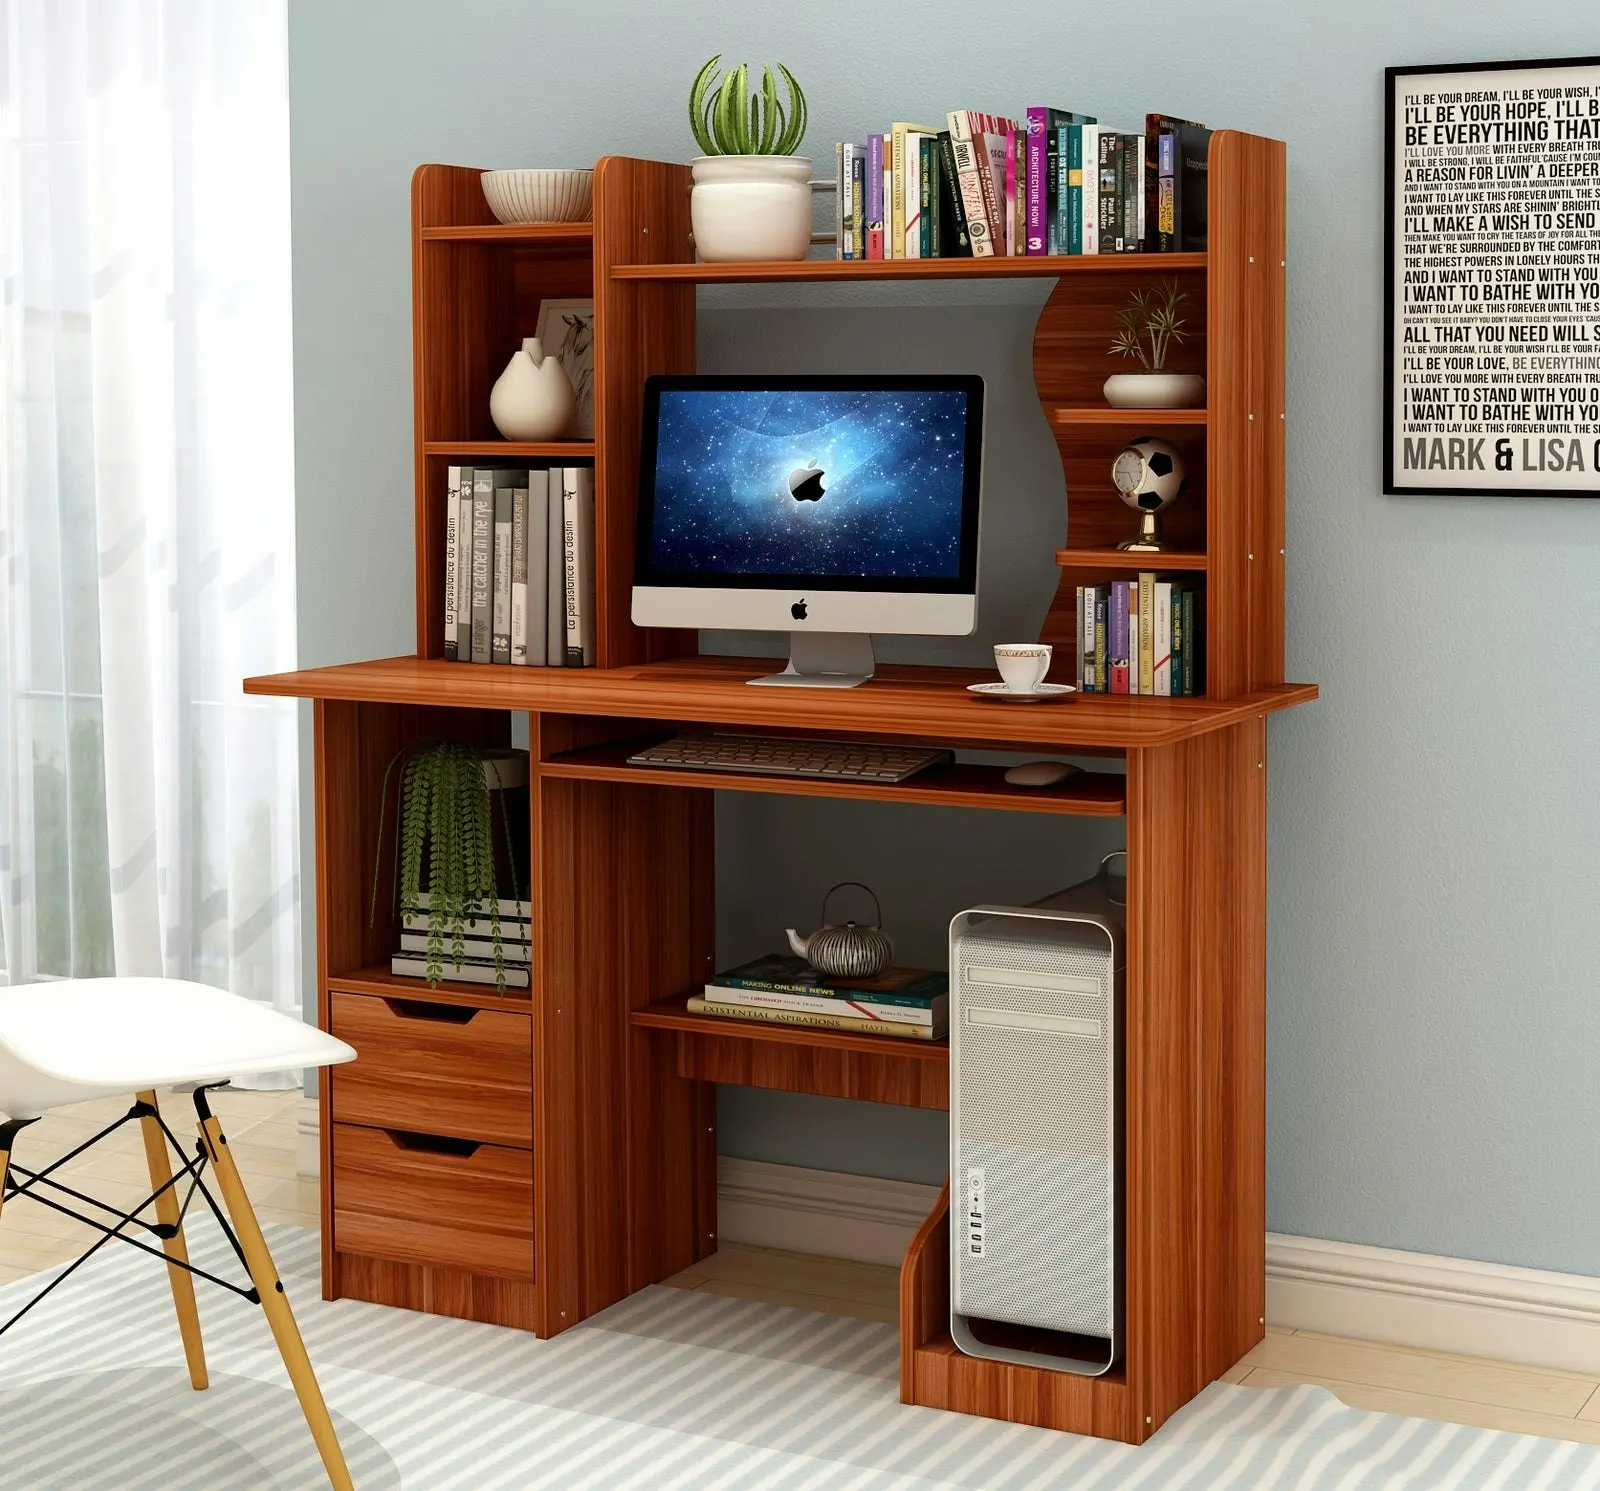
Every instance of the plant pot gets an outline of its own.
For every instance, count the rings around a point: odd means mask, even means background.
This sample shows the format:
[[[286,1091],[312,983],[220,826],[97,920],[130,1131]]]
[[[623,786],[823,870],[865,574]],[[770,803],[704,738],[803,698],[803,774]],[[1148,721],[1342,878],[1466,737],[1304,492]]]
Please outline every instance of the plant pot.
[[[1205,393],[1204,378],[1195,374],[1162,372],[1114,373],[1104,382],[1103,391],[1108,404],[1116,408],[1135,408],[1170,409],[1202,407]]]
[[[691,219],[696,248],[703,262],[793,261],[805,259],[810,244],[812,225],[811,161],[801,156],[701,156],[692,163]]]

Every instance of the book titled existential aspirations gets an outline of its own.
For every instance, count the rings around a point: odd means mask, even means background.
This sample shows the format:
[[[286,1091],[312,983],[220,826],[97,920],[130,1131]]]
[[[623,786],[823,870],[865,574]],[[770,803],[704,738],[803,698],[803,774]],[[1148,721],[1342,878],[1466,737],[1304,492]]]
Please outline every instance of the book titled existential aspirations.
[[[1207,247],[1207,192],[1210,132],[1204,126],[1165,114],[1147,114],[1143,133],[1101,126],[1094,116],[1055,107],[1031,106],[1021,118],[966,110],[950,111],[941,125],[900,122],[861,141],[836,144],[836,258],[860,260],[1205,251]]]
[[[595,660],[596,613],[594,564],[595,520],[593,468],[589,466],[513,469],[450,466],[446,477],[443,612],[443,653],[445,660],[545,667],[593,667]]]
[[[948,1009],[948,976],[940,971],[893,967],[871,978],[846,979],[821,973],[794,955],[772,954],[718,974],[687,1005],[692,1012],[778,1023],[869,1032],[919,1039],[937,1039],[945,1034]]]

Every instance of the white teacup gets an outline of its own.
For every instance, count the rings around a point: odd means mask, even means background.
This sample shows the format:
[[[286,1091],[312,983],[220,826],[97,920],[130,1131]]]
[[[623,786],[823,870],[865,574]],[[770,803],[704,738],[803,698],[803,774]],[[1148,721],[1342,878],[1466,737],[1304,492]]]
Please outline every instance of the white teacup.
[[[1050,644],[1033,643],[1029,644],[999,644],[994,647],[997,668],[1008,690],[1015,693],[1035,693],[1044,681],[1050,665],[1053,650]]]

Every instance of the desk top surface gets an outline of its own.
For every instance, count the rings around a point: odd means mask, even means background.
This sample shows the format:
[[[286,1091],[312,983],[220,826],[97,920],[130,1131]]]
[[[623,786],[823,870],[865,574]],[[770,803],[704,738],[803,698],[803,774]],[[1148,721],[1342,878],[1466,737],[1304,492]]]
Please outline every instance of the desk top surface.
[[[771,659],[697,656],[610,670],[474,665],[412,656],[363,662],[250,678],[243,685],[248,694],[616,717],[914,738],[957,743],[1124,750],[1164,746],[1317,698],[1315,684],[1283,684],[1224,701],[1087,695],[1034,705],[987,701],[968,694],[966,684],[993,678],[989,672],[961,669],[884,665],[870,682],[852,689],[754,688],[747,681],[775,670]]]

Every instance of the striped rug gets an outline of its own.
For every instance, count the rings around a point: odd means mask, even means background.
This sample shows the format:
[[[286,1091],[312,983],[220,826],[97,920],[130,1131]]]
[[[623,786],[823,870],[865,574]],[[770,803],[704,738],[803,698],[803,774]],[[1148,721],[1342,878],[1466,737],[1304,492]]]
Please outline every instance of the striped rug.
[[[760,1488],[764,1491],[1011,1491],[1056,1487],[1080,1491],[1415,1491],[1562,1491],[1600,1487],[1600,1448],[1351,1410],[1319,1388],[1256,1390],[1214,1384],[1141,1449],[899,1404],[896,1332],[889,1326],[667,1288],[650,1288],[550,1343],[508,1330],[318,1297],[316,1236],[296,1228],[268,1230],[360,1491],[597,1491]],[[177,1488],[305,1491],[326,1484],[259,1310],[212,1289],[200,1301],[214,1386],[200,1395],[189,1390],[162,1268],[121,1247],[99,1256],[0,1341],[0,1486],[7,1491],[136,1491]],[[228,1258],[216,1233],[194,1238],[197,1260],[219,1268]],[[37,1286],[30,1280],[0,1290],[1,1320]]]

